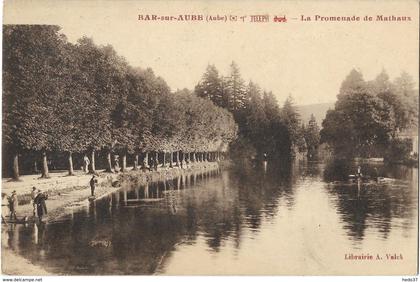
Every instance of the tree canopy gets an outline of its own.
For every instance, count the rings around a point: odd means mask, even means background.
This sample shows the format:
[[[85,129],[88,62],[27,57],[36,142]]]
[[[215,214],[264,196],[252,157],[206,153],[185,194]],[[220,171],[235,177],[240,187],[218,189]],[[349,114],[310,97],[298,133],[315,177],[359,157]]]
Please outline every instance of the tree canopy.
[[[392,83],[384,69],[373,81],[365,81],[361,72],[353,69],[343,82],[334,109],[329,111],[322,125],[321,136],[321,141],[329,144],[335,152],[347,156],[381,156],[392,140],[396,138],[400,132],[417,128],[418,110],[418,98],[411,79],[405,72]]]
[[[257,158],[261,158],[265,155],[272,159],[277,159],[280,157],[288,157],[292,155],[292,148],[300,141],[305,142],[302,133],[300,140],[297,136],[296,132],[300,132],[301,123],[297,111],[292,105],[291,96],[286,102],[282,109],[280,108],[276,99],[272,92],[262,90],[260,86],[256,83],[251,81],[247,84],[242,79],[238,65],[233,61],[230,65],[230,70],[227,76],[221,76],[214,65],[209,65],[203,75],[202,78],[195,88],[195,93],[199,96],[210,100],[215,104],[224,108],[230,111],[238,125],[239,135],[237,142],[232,143],[235,152],[242,156],[241,150],[249,150],[248,155],[253,155]]]
[[[237,126],[230,112],[208,101],[185,91],[172,92],[164,80],[154,74],[151,69],[134,68],[110,46],[98,46],[89,38],[81,38],[74,44],[68,42],[58,26],[42,25],[5,25],[3,31],[3,144],[18,154],[26,151],[37,152],[56,152],[81,153],[101,150],[117,152],[134,153],[142,151],[225,151],[229,143],[236,138]]]

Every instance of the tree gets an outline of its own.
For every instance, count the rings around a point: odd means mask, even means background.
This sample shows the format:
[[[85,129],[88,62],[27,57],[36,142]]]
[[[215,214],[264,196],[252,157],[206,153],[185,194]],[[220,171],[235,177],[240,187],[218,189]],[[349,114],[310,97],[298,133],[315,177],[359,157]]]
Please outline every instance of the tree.
[[[239,69],[235,62],[231,62],[230,73],[227,77],[220,77],[214,66],[209,66],[204,74],[202,79],[195,89],[195,93],[199,96],[210,100],[228,110],[233,114],[234,119],[238,125],[238,131],[239,139],[244,139],[244,142],[238,142],[232,143],[231,149],[232,155],[254,157],[262,158],[263,155],[269,153],[271,159],[275,159],[281,156],[288,156],[290,153],[291,143],[288,130],[282,117],[280,109],[276,100],[272,92],[262,92],[260,88],[257,84],[250,82],[246,87],[240,75]],[[221,87],[221,102],[214,98],[219,94],[219,84]],[[246,148],[246,152],[240,152]]]
[[[244,123],[241,129],[241,133],[243,137],[248,139],[256,149],[258,155],[262,155],[266,150],[267,141],[265,137],[266,131],[266,126],[268,121],[265,110],[266,110],[266,104],[263,100],[261,95],[261,91],[260,87],[256,84],[250,81],[246,90],[246,100],[244,114]]]
[[[196,85],[195,90],[195,94],[200,97],[209,99],[216,105],[221,107],[226,106],[224,97],[223,96],[222,81],[216,68],[214,65],[208,65],[206,71],[203,75],[201,81]]]
[[[49,177],[47,161],[47,151],[51,151],[59,124],[56,116],[52,114],[64,92],[62,82],[65,78],[65,73],[62,54],[65,43],[65,37],[59,34],[59,26],[32,25],[28,26],[5,26],[4,33],[4,88],[3,106],[4,130],[6,134],[5,140],[16,152],[14,171],[14,177],[18,178],[17,165],[17,152],[23,149],[35,150],[42,152],[42,177]]]
[[[353,68],[342,83],[337,97],[338,101],[342,100],[345,96],[350,95],[354,93],[360,92],[361,90],[366,88],[366,83],[361,72]]]
[[[41,152],[43,161],[43,177],[48,177],[47,154],[66,153],[68,162],[69,175],[73,175],[73,153],[91,153],[91,172],[95,173],[95,156],[104,151],[107,157],[107,171],[112,171],[111,153],[120,153],[122,161],[122,170],[126,170],[127,154],[135,154],[135,165],[138,165],[138,154],[152,152],[157,153],[176,152],[185,160],[184,152],[202,152],[208,161],[210,152],[226,151],[230,142],[236,138],[237,126],[231,113],[219,107],[209,100],[197,97],[186,89],[173,94],[163,79],[155,76],[151,69],[133,68],[109,46],[96,46],[90,38],[83,38],[72,44],[59,34],[59,26],[6,26],[4,30],[5,47],[3,114],[4,145],[14,151],[13,164],[14,178],[19,179],[19,153],[24,151],[30,153]],[[221,104],[222,83],[218,86],[218,74],[214,67],[209,66],[207,80],[216,79],[215,83],[216,94],[210,96]]]
[[[264,129],[264,133],[262,135],[264,139],[264,151],[268,156],[272,160],[288,158],[290,155],[290,134],[287,127],[285,122],[282,117],[282,111],[278,105],[278,103],[272,92],[268,92],[264,91],[262,97],[262,102],[264,106],[264,111],[266,119],[266,123],[262,125]]]
[[[228,104],[228,108],[234,115],[234,116],[238,115],[245,105],[246,96],[245,95],[245,85],[243,80],[241,77],[239,69],[236,63],[232,62],[230,66],[230,73],[226,80],[225,92],[227,96]]]
[[[329,111],[322,125],[321,136],[321,141],[329,143],[337,154],[348,156],[365,156],[380,155],[387,146],[394,135],[396,126],[395,115],[395,98],[392,92],[392,86],[389,82],[387,74],[383,71],[373,82],[365,83],[360,72],[352,70],[343,83],[334,110]]]
[[[412,77],[406,72],[402,72],[400,76],[395,79],[393,84],[395,93],[397,97],[401,100],[401,112],[396,113],[397,125],[398,129],[401,130],[407,129],[412,130],[415,132],[417,131],[418,123],[418,109],[419,101],[418,90],[413,89],[415,84]]]
[[[317,152],[320,141],[320,130],[318,126],[315,118],[313,114],[311,114],[311,117],[308,123],[308,125],[305,129],[304,133],[304,137],[307,147],[308,152],[307,152],[309,157],[314,156]]]
[[[301,145],[302,133],[300,129],[300,116],[295,107],[293,99],[291,95],[289,95],[284,104],[281,110],[281,116],[284,123],[288,131],[291,146],[290,150],[293,152],[298,150],[298,144]]]
[[[79,70],[74,78],[85,93],[85,98],[83,120],[79,125],[82,130],[82,136],[81,140],[86,143],[86,148],[90,151],[91,159],[90,173],[95,173],[95,152],[105,148],[109,148],[110,144],[115,144],[112,128],[113,124],[111,114],[117,102],[117,94],[119,89],[115,86],[121,81],[121,73],[116,71],[115,67],[119,62],[114,50],[109,46],[102,49],[96,46],[91,39],[84,37],[77,42],[76,47],[78,51],[78,64]]]
[[[86,111],[83,110],[88,106],[86,96],[89,95],[84,88],[80,85],[78,80],[72,75],[67,75],[62,82],[63,93],[58,100],[52,116],[56,117],[55,131],[53,147],[54,151],[59,152],[67,152],[68,156],[68,167],[69,175],[74,175],[73,162],[73,153],[86,151],[87,147],[86,146],[87,140],[84,140],[86,137],[81,126],[86,118]],[[70,74],[74,74],[79,71],[79,67],[77,57],[78,52],[73,44],[66,43],[63,50],[63,68],[65,73]]]

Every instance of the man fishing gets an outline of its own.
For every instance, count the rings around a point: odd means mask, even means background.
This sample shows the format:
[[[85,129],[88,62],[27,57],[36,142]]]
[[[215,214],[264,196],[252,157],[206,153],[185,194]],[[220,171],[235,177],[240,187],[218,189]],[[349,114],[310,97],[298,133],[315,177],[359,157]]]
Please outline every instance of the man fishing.
[[[16,209],[18,205],[18,201],[16,191],[13,191],[11,195],[8,199],[9,204],[10,216],[10,220],[17,220],[16,213]]]
[[[46,214],[47,214],[47,209],[45,201],[46,200],[48,199],[48,195],[45,194],[40,191],[42,190],[38,190],[38,193],[34,200],[35,205],[36,204],[39,221],[42,221],[43,215]]]
[[[96,185],[98,182],[95,175],[93,175],[90,181],[91,193],[92,198],[95,194],[95,191]]]

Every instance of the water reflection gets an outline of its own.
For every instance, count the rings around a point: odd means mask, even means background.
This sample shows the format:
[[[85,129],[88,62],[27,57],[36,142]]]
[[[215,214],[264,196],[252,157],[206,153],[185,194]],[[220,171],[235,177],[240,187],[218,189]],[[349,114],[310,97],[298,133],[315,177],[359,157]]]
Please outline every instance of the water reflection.
[[[320,241],[335,241],[341,253],[361,247],[361,242],[371,247],[382,241],[391,246],[396,242],[408,238],[415,241],[417,201],[416,194],[417,169],[378,166],[380,172],[391,181],[380,183],[350,183],[345,180],[350,171],[354,171],[354,163],[324,164],[315,162],[301,161],[245,169],[235,168],[229,171],[203,171],[183,175],[176,179],[139,186],[126,187],[61,221],[43,225],[17,226],[13,225],[3,228],[2,244],[52,272],[67,274],[114,274],[191,273],[202,268],[218,273],[245,273],[252,270],[267,274],[274,273],[292,274],[301,257],[318,259],[312,261],[314,265],[320,265],[322,258],[330,255],[327,248],[318,246]],[[332,233],[319,233],[320,226],[328,226]],[[241,269],[239,265],[247,265],[250,260],[255,268]],[[204,257],[206,253],[212,255],[212,260],[206,261]],[[263,260],[257,254],[267,253],[267,259]],[[395,231],[402,233],[395,242]],[[283,268],[274,265],[281,259]],[[364,171],[369,171],[371,167],[364,165]],[[308,272],[312,269],[310,264],[305,267]],[[310,240],[306,240],[305,234],[310,234]],[[183,256],[188,257],[183,265]],[[322,264],[328,266],[330,262],[326,261]]]
[[[392,220],[399,221],[400,227],[404,229],[417,227],[413,223],[412,219],[416,217],[415,215],[417,208],[417,176],[418,170],[399,165],[391,166],[386,166],[377,163],[373,164],[366,163],[362,165],[362,170],[367,176],[375,170],[379,172],[381,177],[386,179],[378,182],[373,180],[365,181],[359,179],[353,182],[348,180],[348,175],[355,171],[357,167],[356,163],[346,162],[341,160],[328,163],[324,171],[324,179],[327,181],[335,181],[328,184],[327,190],[333,197],[334,203],[347,231],[348,236],[353,240],[358,241],[363,240],[367,228],[372,228],[378,231],[379,238],[384,240],[388,238],[391,227]]]

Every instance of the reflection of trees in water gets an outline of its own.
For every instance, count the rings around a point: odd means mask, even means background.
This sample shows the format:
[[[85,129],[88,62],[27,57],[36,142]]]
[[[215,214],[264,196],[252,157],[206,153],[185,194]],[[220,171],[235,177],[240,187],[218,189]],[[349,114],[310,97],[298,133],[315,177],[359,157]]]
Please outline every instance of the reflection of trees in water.
[[[242,235],[249,230],[256,232],[260,229],[264,218],[270,218],[277,214],[278,205],[281,201],[291,208],[294,201],[294,183],[302,176],[311,176],[315,168],[302,168],[293,163],[278,165],[268,165],[265,173],[258,168],[245,173],[237,171],[226,171],[215,177],[208,173],[197,173],[183,176],[177,180],[143,186],[117,192],[110,197],[96,202],[95,207],[75,213],[72,219],[47,225],[42,247],[32,247],[25,246],[29,257],[36,261],[42,259],[52,270],[57,269],[63,273],[94,274],[150,274],[156,271],[178,244],[195,242],[197,236],[203,236],[210,249],[216,252],[228,241],[234,243],[234,247],[239,249]],[[134,199],[148,200],[141,203],[129,202]],[[110,246],[101,246],[101,242],[111,242]],[[41,249],[46,253],[44,258],[39,254]],[[92,242],[98,242],[97,246],[92,246]]]
[[[266,171],[262,169],[257,168],[242,174],[234,171],[237,177],[233,177],[230,185],[237,188],[238,198],[240,209],[243,213],[243,222],[252,230],[257,231],[260,226],[263,217],[271,217],[275,215],[278,207],[279,201],[284,197],[287,206],[293,206],[294,196],[293,184],[297,181],[296,172],[296,168],[293,163],[289,162],[276,164],[268,163]]]
[[[209,193],[209,195],[202,195],[195,197],[186,197],[189,199],[187,207],[191,220],[205,235],[208,246],[216,253],[227,239],[233,239],[236,248],[240,248],[240,240],[244,227],[251,232],[258,232],[264,217],[269,219],[277,214],[278,205],[283,198],[287,207],[291,208],[294,204],[294,186],[301,176],[309,177],[319,173],[318,165],[307,165],[303,166],[297,162],[290,162],[279,164],[268,164],[266,171],[261,167],[247,168],[243,170],[236,168],[228,172],[223,172],[221,178],[217,178],[210,186],[215,188],[206,187],[198,193]]]
[[[187,219],[187,226],[188,234],[196,236],[198,233],[203,234],[207,243],[211,250],[219,252],[222,242],[228,238],[239,238],[240,226],[240,218],[238,218],[238,210],[237,197],[234,190],[229,188],[229,184],[226,181],[226,175],[221,175],[221,177],[215,178],[208,178],[208,183],[206,180],[205,186],[197,189],[187,190],[181,195],[179,200],[184,208]]]
[[[295,173],[295,174],[299,175],[300,180],[313,179],[318,181],[318,177],[320,173],[320,163],[317,161],[312,161],[305,159],[304,160],[300,160],[297,162],[295,162],[295,165],[296,169],[294,169]]]
[[[344,227],[347,231],[348,236],[352,239],[358,241],[363,240],[367,228],[371,228],[376,229],[383,239],[387,238],[392,228],[392,220],[395,219],[412,222],[415,217],[416,205],[416,183],[411,182],[411,177],[410,168],[385,166],[378,164],[364,164],[361,169],[367,174],[372,171],[375,167],[380,171],[381,175],[402,177],[402,179],[395,179],[382,183],[371,182],[367,183],[359,183],[342,182],[328,185],[327,189],[330,194],[335,196],[337,211],[345,224]],[[333,180],[340,179],[342,175],[348,175],[356,166],[356,164],[341,162],[327,164],[324,174],[324,178],[328,180]],[[402,228],[412,228],[412,224],[403,224]],[[334,178],[334,173],[339,176]]]
[[[326,164],[323,174],[324,180],[328,182],[333,181],[340,181],[347,180],[349,175],[355,173],[354,165],[352,165],[352,163],[347,160],[341,159],[334,159]]]
[[[175,245],[195,239],[200,230],[199,226],[217,226],[211,230],[208,242],[212,248],[217,248],[228,230],[237,228],[231,225],[230,216],[227,212],[223,224],[214,225],[211,216],[217,217],[218,212],[208,213],[214,208],[213,203],[218,201],[219,197],[208,197],[205,204],[201,205],[191,197],[186,197],[189,204],[182,203],[179,189],[187,188],[188,183],[192,184],[193,179],[205,186],[211,174],[199,173],[187,180],[184,176],[181,181],[176,180],[170,183],[161,183],[150,185],[146,191],[145,187],[138,187],[130,191],[123,190],[112,195],[112,196],[96,202],[96,206],[75,214],[73,220],[48,225],[48,231],[45,237],[43,250],[48,258],[48,265],[64,273],[107,274],[149,274],[154,273],[164,257],[170,254]],[[150,199],[161,197],[168,194],[170,198],[163,202],[147,202],[141,205],[133,205],[127,204],[127,200],[146,196]],[[38,260],[36,252],[31,252],[33,260]],[[185,194],[194,194],[194,191],[186,191]],[[198,188],[197,192],[208,188]],[[112,243],[108,246],[102,246],[108,242]],[[174,208],[180,210],[174,213]],[[91,246],[93,241],[97,246]]]

